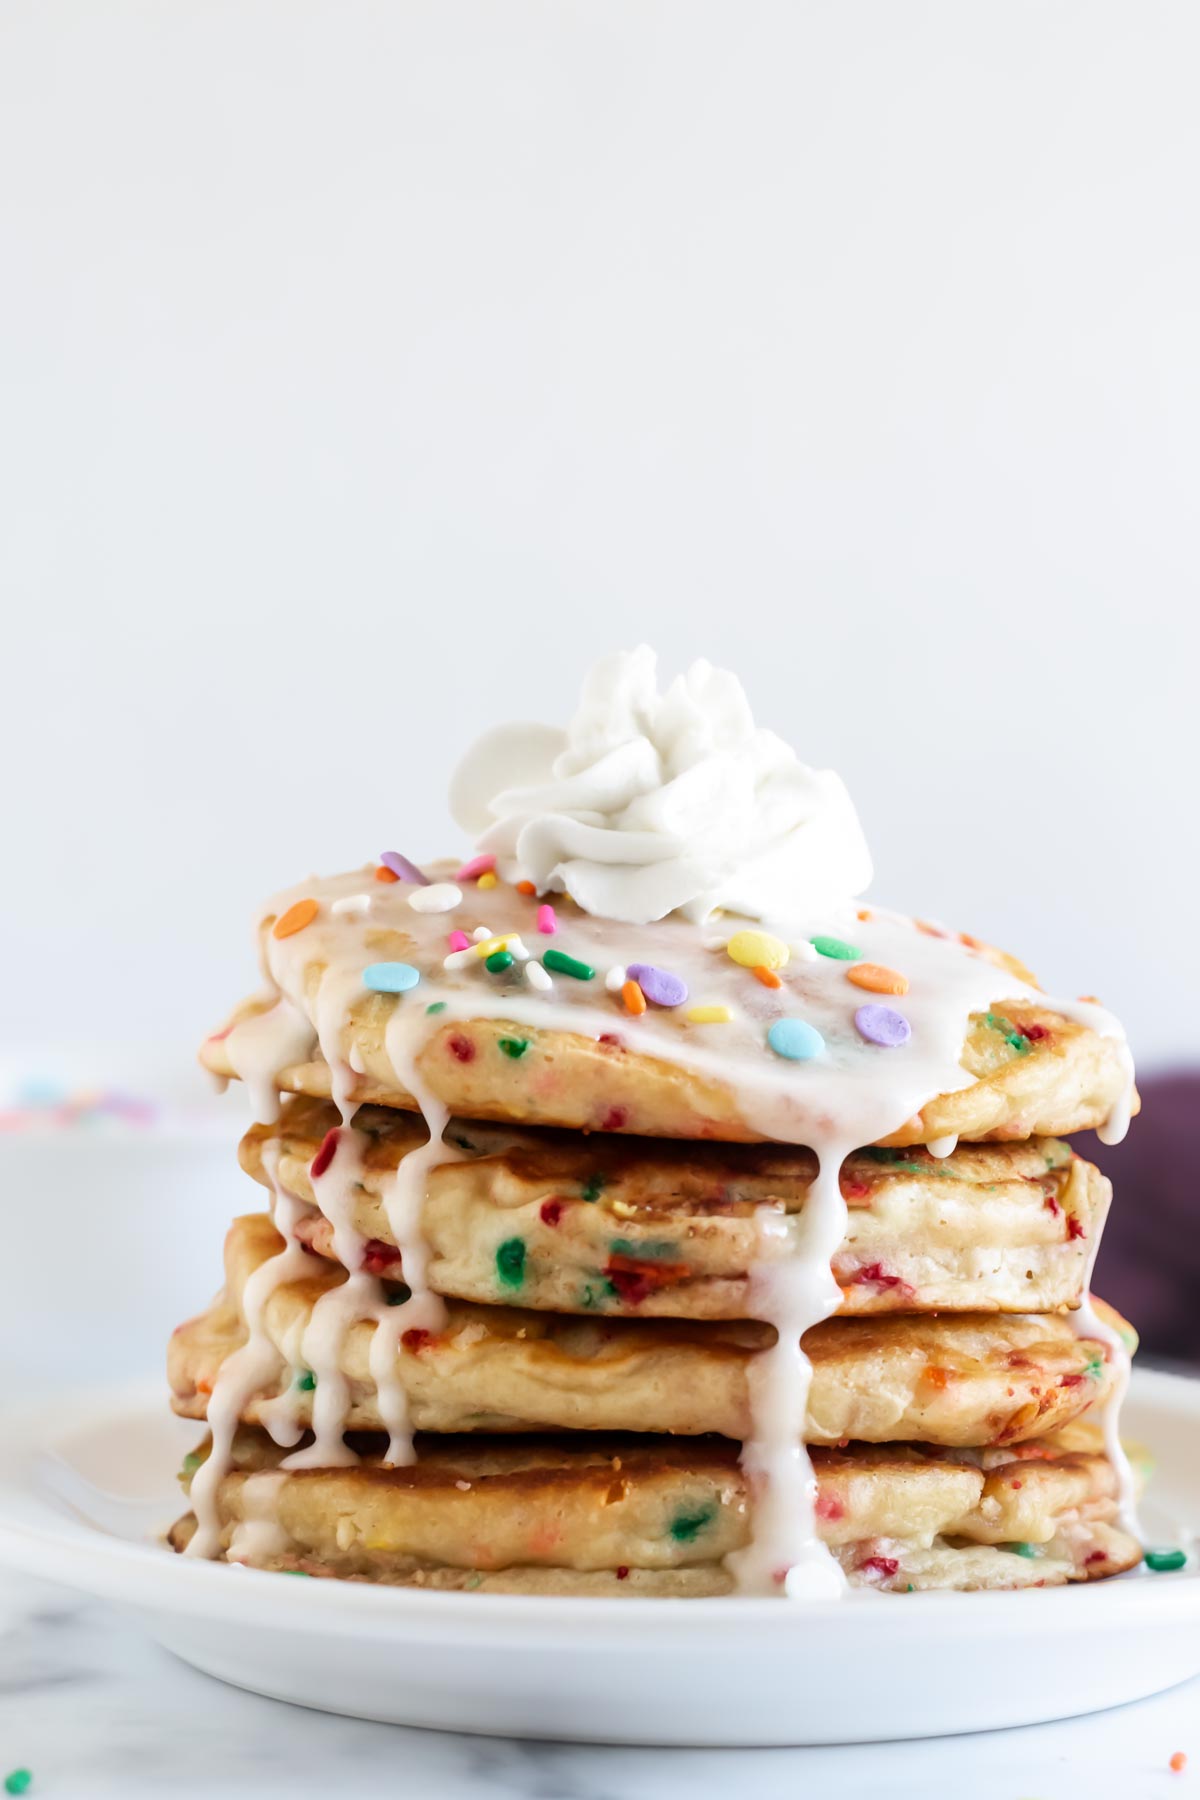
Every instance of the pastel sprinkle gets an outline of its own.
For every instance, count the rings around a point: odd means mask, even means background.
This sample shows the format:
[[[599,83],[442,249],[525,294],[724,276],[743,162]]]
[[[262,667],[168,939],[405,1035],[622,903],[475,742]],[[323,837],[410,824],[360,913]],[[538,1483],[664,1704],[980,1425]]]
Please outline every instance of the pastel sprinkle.
[[[523,1056],[529,1047],[529,1040],[521,1038],[502,1037],[497,1041],[501,1052],[511,1059],[518,1060]]]
[[[474,929],[472,933],[472,938],[474,942],[478,943],[489,940],[493,935],[491,928],[486,926],[479,926]]]
[[[820,1032],[804,1020],[793,1018],[783,1018],[774,1022],[768,1033],[767,1040],[771,1050],[784,1059],[801,1061],[810,1060],[822,1054],[826,1044]]]
[[[1184,1568],[1187,1560],[1185,1551],[1181,1549],[1152,1549],[1147,1550],[1144,1555],[1145,1565],[1153,1572],[1174,1572]]]
[[[909,984],[907,976],[881,965],[863,962],[850,967],[847,971],[847,979],[856,986],[874,993],[902,996],[908,992]]]
[[[647,999],[656,1005],[671,1008],[682,1004],[688,999],[688,988],[682,978],[672,972],[654,965],[640,964],[628,965],[627,976],[638,984]]]
[[[390,871],[397,880],[420,886],[430,886],[428,879],[421,870],[402,854],[392,851],[384,851],[379,859],[381,865]]]
[[[886,1048],[900,1047],[911,1038],[911,1028],[907,1019],[900,1013],[891,1008],[876,1004],[859,1007],[854,1016],[856,1028],[867,1042]]]
[[[553,987],[552,979],[540,963],[531,960],[524,965],[526,976],[531,986],[540,991],[550,991]]]
[[[1178,1774],[1183,1772],[1187,1765],[1187,1754],[1181,1751],[1175,1751],[1169,1759],[1168,1766],[1171,1772]]]
[[[542,961],[545,967],[554,972],[569,975],[578,980],[587,981],[594,979],[595,971],[592,966],[559,950],[551,949],[543,954]]]
[[[847,961],[858,961],[862,955],[861,950],[837,937],[822,935],[811,937],[810,942],[820,955],[831,959]]]
[[[370,898],[366,893],[357,895],[343,896],[331,904],[331,913],[339,916],[349,914],[365,913],[369,911],[370,905]]]
[[[558,925],[554,907],[547,903],[539,906],[537,912],[537,930],[544,935],[553,935],[557,933]]]
[[[398,882],[400,878],[389,868],[379,864],[374,870],[374,878],[376,882],[389,884]]]
[[[628,978],[626,968],[621,965],[615,965],[606,972],[605,979],[605,985],[607,990],[612,993],[620,993]]]
[[[689,1009],[686,1016],[690,1022],[699,1024],[731,1022],[732,1011],[727,1005],[719,1004],[696,1005]]]
[[[477,880],[481,875],[494,872],[496,858],[494,854],[481,854],[471,859],[458,870],[454,879],[459,882],[467,880]]]
[[[506,949],[499,949],[485,959],[485,967],[490,973],[497,974],[502,973],[513,965],[514,959],[510,951]]]
[[[510,945],[510,936],[506,934],[498,934],[477,939],[472,949],[472,954],[479,959],[486,959],[501,950],[507,950]]]
[[[363,972],[363,983],[371,992],[398,994],[412,990],[420,981],[420,972],[407,962],[379,962],[367,966]]]
[[[773,934],[757,930],[743,930],[733,934],[726,946],[727,953],[735,963],[751,969],[761,966],[773,970],[783,966],[788,962],[790,954],[789,946]]]
[[[277,939],[286,939],[307,927],[316,917],[319,910],[318,902],[311,898],[305,898],[293,904],[276,920],[272,928],[272,935]]]
[[[1035,1559],[1039,1553],[1032,1543],[1021,1541],[1016,1541],[1011,1544],[1012,1551],[1025,1558]]]
[[[782,985],[781,978],[771,969],[764,965],[757,965],[752,968],[752,973],[761,984],[770,989],[780,989]]]
[[[466,933],[459,928],[449,934],[449,944],[452,952],[458,953],[470,949],[471,942]]]
[[[461,889],[455,883],[429,883],[416,887],[409,897],[409,906],[419,914],[434,914],[448,912],[460,905],[463,897]]]
[[[494,888],[497,884],[497,875],[492,871],[486,871],[478,878],[477,887],[482,890]]]
[[[646,1012],[646,999],[641,988],[636,980],[629,979],[622,985],[621,994],[627,1011],[632,1015],[638,1016]]]

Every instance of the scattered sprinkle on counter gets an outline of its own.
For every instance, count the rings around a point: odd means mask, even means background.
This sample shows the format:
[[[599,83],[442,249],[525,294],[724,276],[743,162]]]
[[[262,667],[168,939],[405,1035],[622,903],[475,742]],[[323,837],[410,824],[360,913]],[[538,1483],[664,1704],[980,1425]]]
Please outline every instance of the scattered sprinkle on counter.
[[[1178,1774],[1183,1773],[1187,1765],[1187,1754],[1181,1751],[1176,1751],[1169,1759],[1168,1766],[1172,1773]]]
[[[275,939],[282,940],[294,935],[307,927],[317,916],[319,909],[318,902],[311,898],[305,898],[295,903],[277,918],[272,928],[272,934]]]
[[[33,1779],[31,1771],[26,1768],[18,1768],[11,1771],[4,1779],[4,1789],[6,1794],[15,1796],[25,1794],[30,1788]]]
[[[1178,1548],[1151,1548],[1144,1553],[1144,1563],[1150,1571],[1157,1573],[1175,1572],[1184,1568],[1187,1560],[1185,1551]]]

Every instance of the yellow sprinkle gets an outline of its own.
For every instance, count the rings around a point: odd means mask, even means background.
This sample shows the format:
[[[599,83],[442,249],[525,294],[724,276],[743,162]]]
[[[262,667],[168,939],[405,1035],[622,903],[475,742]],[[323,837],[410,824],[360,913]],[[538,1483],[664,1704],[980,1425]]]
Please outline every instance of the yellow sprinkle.
[[[516,939],[516,934],[505,934],[486,939],[472,945],[471,950],[475,957],[483,959],[500,950],[505,949]]]
[[[783,966],[788,962],[790,954],[788,945],[770,933],[754,930],[743,930],[734,934],[726,946],[728,955],[739,965],[749,968],[763,967],[772,971]]]
[[[488,871],[478,877],[476,885],[478,889],[489,889],[497,886],[497,876],[493,871]]]
[[[686,1016],[691,1023],[719,1023],[730,1022],[732,1015],[730,1008],[722,1004],[696,1006],[689,1009]]]

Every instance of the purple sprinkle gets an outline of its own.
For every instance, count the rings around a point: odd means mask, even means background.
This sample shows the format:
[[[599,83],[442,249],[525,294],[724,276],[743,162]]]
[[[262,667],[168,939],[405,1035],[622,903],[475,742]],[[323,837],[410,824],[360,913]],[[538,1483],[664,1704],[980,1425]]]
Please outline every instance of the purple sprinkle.
[[[647,1000],[661,1007],[675,1007],[687,1001],[689,991],[685,982],[677,975],[654,965],[632,964],[627,967],[627,977],[637,982]]]
[[[405,856],[393,851],[386,851],[380,854],[380,863],[387,868],[401,881],[420,886],[430,885],[429,879],[411,862]]]
[[[883,1047],[898,1047],[906,1043],[911,1035],[911,1027],[905,1016],[893,1009],[879,1004],[869,1004],[861,1007],[855,1012],[855,1024],[861,1036],[868,1042]]]

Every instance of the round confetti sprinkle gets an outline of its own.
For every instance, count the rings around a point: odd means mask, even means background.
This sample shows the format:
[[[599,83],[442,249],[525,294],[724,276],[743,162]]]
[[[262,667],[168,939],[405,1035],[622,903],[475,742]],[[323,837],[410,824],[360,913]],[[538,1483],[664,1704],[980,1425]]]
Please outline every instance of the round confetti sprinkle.
[[[481,854],[471,859],[459,869],[454,879],[459,882],[466,880],[477,880],[482,875],[494,871],[496,859],[495,854]]]
[[[514,1237],[501,1243],[495,1252],[495,1263],[498,1279],[502,1285],[510,1287],[519,1287],[523,1284],[526,1258],[526,1247],[522,1238]]]
[[[779,1056],[789,1060],[810,1060],[822,1054],[826,1046],[821,1033],[803,1019],[785,1018],[776,1021],[770,1028],[767,1041],[772,1050]]]
[[[532,881],[526,880],[522,880],[515,883],[517,891],[527,896],[535,896],[537,891],[536,885]]]
[[[365,987],[374,992],[394,994],[404,993],[416,987],[420,980],[419,970],[405,962],[379,962],[366,967],[363,972],[363,982]]]
[[[484,965],[488,972],[495,974],[499,974],[512,967],[514,959],[510,951],[506,949],[499,949],[486,957]]]
[[[511,1059],[516,1060],[520,1059],[529,1048],[529,1040],[521,1038],[502,1037],[497,1041],[501,1052]]]
[[[642,989],[636,980],[627,979],[620,991],[626,1008],[631,1015],[638,1016],[646,1012],[646,1000]]]
[[[876,1004],[861,1006],[854,1015],[856,1027],[862,1037],[868,1042],[881,1047],[900,1047],[911,1038],[911,1028],[907,1019],[900,1013],[891,1008]]]
[[[421,870],[402,854],[392,851],[386,851],[380,854],[380,864],[391,872],[397,880],[420,886],[430,886],[428,879]]]
[[[454,883],[434,883],[416,887],[409,897],[409,905],[420,914],[433,914],[451,911],[462,903],[462,891]]]
[[[825,935],[819,935],[811,938],[810,942],[820,955],[831,959],[847,961],[858,961],[862,955],[861,950],[839,938]]]
[[[592,966],[559,950],[551,949],[543,954],[542,961],[545,967],[554,972],[569,975],[576,979],[585,981],[594,979],[595,971]]]
[[[316,918],[319,908],[317,900],[306,898],[293,904],[276,920],[272,928],[272,935],[277,939],[285,939],[304,929]]]
[[[309,1392],[314,1391],[318,1383],[315,1374],[310,1370],[305,1370],[298,1374],[294,1385],[298,1390]]]
[[[683,1004],[688,998],[688,987],[681,977],[656,965],[634,964],[627,967],[627,977],[638,984],[647,999],[656,1005],[669,1008]]]
[[[773,934],[757,930],[743,930],[734,934],[726,946],[727,953],[736,964],[752,969],[760,966],[772,970],[782,967],[788,962],[790,954],[789,946]]]
[[[874,993],[902,996],[908,992],[909,984],[907,976],[881,965],[863,962],[850,967],[846,972],[848,981],[861,988]]]
[[[1183,1568],[1186,1564],[1186,1553],[1181,1549],[1149,1549],[1145,1552],[1144,1559],[1147,1568],[1154,1572],[1174,1572]]]
[[[498,879],[494,871],[486,871],[478,877],[477,886],[480,890],[487,890],[496,887]]]
[[[1181,1751],[1176,1751],[1169,1759],[1168,1766],[1171,1772],[1178,1774],[1183,1772],[1187,1765],[1187,1754]]]
[[[731,1009],[727,1005],[717,1004],[692,1006],[688,1011],[686,1017],[690,1022],[700,1024],[730,1022],[732,1017]]]
[[[555,911],[553,906],[547,903],[539,906],[537,912],[537,930],[544,935],[553,935],[557,933],[558,925]]]

